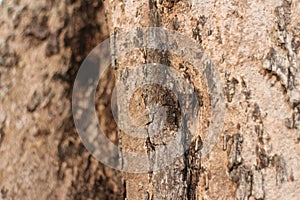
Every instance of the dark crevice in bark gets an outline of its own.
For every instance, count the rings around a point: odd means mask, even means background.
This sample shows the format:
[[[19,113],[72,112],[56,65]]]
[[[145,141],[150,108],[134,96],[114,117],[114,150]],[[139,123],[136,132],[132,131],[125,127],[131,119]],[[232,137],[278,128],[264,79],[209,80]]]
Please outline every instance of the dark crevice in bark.
[[[127,195],[126,185],[126,181],[124,179],[123,184],[123,199],[126,199]]]
[[[201,150],[203,146],[203,144],[200,136],[198,136],[192,143],[189,149],[186,154],[187,164],[186,163],[187,172],[186,176],[187,190],[187,199],[190,200],[196,200],[197,198],[197,189],[200,177],[202,173],[201,174],[202,169],[201,162]]]

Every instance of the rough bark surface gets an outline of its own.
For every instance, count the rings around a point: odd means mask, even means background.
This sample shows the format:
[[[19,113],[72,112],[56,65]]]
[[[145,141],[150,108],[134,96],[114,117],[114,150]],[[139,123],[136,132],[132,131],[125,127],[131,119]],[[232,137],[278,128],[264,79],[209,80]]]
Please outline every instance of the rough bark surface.
[[[226,97],[226,114],[225,125],[218,143],[211,154],[200,162],[194,165],[198,150],[195,144],[203,139],[201,135],[191,138],[193,144],[183,157],[163,171],[140,175],[130,174],[123,174],[126,189],[126,198],[131,199],[287,199],[296,199],[300,197],[299,184],[299,157],[300,153],[299,140],[299,49],[300,2],[296,0],[269,1],[188,1],[184,0],[180,1],[131,1],[124,0],[120,1],[105,1],[110,32],[115,34],[132,30],[138,27],[149,27],[156,26],[177,31],[193,39],[200,44],[211,59],[222,77],[223,86]],[[143,49],[132,55],[135,59],[117,59],[117,79],[126,85],[134,84],[125,80],[123,71],[129,70],[132,65],[157,61],[175,68],[180,65],[186,67],[191,82],[195,88],[203,88],[197,77],[193,76],[191,68],[181,60],[166,54],[148,51],[143,58]],[[151,153],[158,144],[152,141],[132,141],[121,132],[119,137],[124,150],[131,150],[142,151],[138,148],[143,146],[150,156],[151,164]],[[141,100],[147,108],[147,100]],[[141,75],[137,80],[147,78]],[[204,105],[210,105],[205,100]],[[123,103],[120,99],[119,105]],[[208,106],[206,112],[210,111]]]
[[[25,0],[4,0],[0,5],[0,101],[0,199],[205,199],[300,199],[300,0],[268,0],[262,1],[228,0],[146,0],[89,0],[33,1]],[[73,122],[71,108],[71,93],[76,73],[81,63],[89,51],[110,35],[117,35],[137,28],[138,27],[158,27],[175,30],[198,43],[214,64],[215,69],[220,73],[226,102],[226,112],[225,124],[215,147],[208,157],[201,158],[200,149],[205,138],[208,124],[212,119],[210,113],[212,107],[207,86],[188,61],[165,52],[141,49],[137,49],[126,57],[116,59],[112,67],[113,71],[108,72],[98,89],[96,97],[96,105],[101,126],[110,139],[121,146],[123,151],[131,150],[145,153],[148,157],[149,172],[143,174],[121,173],[101,164],[86,150],[76,132]],[[162,138],[167,140],[170,134],[183,122],[178,119],[181,114],[176,97],[167,89],[155,85],[139,88],[134,94],[136,98],[130,102],[130,117],[149,131],[156,129],[148,116],[139,116],[148,106],[160,104],[168,111],[167,126],[156,139],[133,139],[117,128],[110,111],[110,92],[114,87],[114,77],[125,86],[134,86],[139,80],[155,78],[149,73],[136,77],[137,82],[128,82],[126,78],[134,66],[154,62],[168,65],[189,82],[197,93],[200,117],[198,122],[203,128],[192,137],[186,137],[183,141],[191,141],[190,148],[170,166],[163,170],[154,172],[151,170],[159,159],[166,155],[155,154],[155,149],[164,146]],[[122,99],[117,99],[117,105],[122,107]],[[187,125],[185,131],[190,132]]]

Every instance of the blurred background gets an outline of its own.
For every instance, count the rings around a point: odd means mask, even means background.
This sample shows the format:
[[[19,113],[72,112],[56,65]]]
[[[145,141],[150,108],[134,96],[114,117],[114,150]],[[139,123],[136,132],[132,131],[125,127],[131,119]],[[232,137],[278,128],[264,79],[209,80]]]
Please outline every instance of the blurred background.
[[[120,173],[102,165],[89,154],[81,142],[74,127],[71,109],[71,99],[73,83],[78,69],[86,55],[109,35],[105,18],[103,5],[101,0],[41,0],[37,1],[23,0],[5,0],[0,2],[0,142],[0,199],[120,199],[122,195]],[[114,84],[112,74],[108,71],[104,77],[105,87],[99,86],[96,98],[96,108],[99,114],[99,120],[104,130],[112,140],[116,140],[116,127],[112,119],[110,111],[110,97],[107,92]]]

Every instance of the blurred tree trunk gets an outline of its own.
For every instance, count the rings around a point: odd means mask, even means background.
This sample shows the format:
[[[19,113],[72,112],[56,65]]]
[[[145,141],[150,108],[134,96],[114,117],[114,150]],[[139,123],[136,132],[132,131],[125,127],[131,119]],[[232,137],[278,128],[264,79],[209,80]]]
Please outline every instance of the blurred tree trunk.
[[[191,149],[181,158],[164,170],[142,174],[123,173],[124,193],[127,199],[297,199],[300,195],[299,185],[300,149],[299,145],[300,75],[299,59],[300,41],[299,34],[300,30],[299,1],[284,0],[276,2],[271,0],[260,2],[234,1],[170,1],[166,0],[158,1],[131,1],[127,0],[117,1],[104,0],[110,33],[116,35],[133,30],[139,27],[160,27],[177,31],[201,45],[213,62],[215,67],[221,75],[226,102],[226,116],[223,130],[215,147],[208,157],[202,159],[200,164],[194,165],[197,138],[203,141],[205,137],[205,131],[192,139]],[[141,64],[156,62],[168,64],[176,70],[178,65],[188,70],[183,73],[179,71],[184,77],[188,77],[195,89],[201,89],[201,77],[194,76],[188,62],[184,62],[166,54],[141,49],[135,51],[128,57],[117,58],[115,69],[117,80],[128,86],[135,83],[127,81],[128,73],[132,67]],[[127,151],[141,151],[150,155],[159,144],[148,140],[132,140],[125,132],[119,131],[119,140],[122,148],[121,157]],[[158,98],[158,93],[152,97],[149,89],[141,92],[141,96],[146,96],[152,98]],[[203,113],[210,113],[210,102],[204,101]],[[150,73],[136,77],[136,82],[150,77]],[[144,108],[148,107],[146,99],[141,100],[132,106],[144,104]],[[139,108],[136,108],[131,117],[138,116]],[[130,165],[130,162],[126,163],[127,158],[123,157],[123,165]],[[125,99],[117,99],[119,107]],[[118,48],[117,42],[111,51]],[[208,117],[205,122],[209,123],[212,119]],[[124,114],[121,108],[118,115]],[[146,120],[144,124],[149,125]]]
[[[71,93],[76,73],[85,56],[97,45],[108,37],[108,32],[102,2],[97,0],[88,1],[84,0],[42,1],[12,0],[14,1],[4,0],[0,7],[0,97],[1,101],[0,108],[0,129],[1,137],[0,155],[1,159],[0,166],[0,199],[120,199],[122,195],[120,173],[103,165],[90,155],[83,145],[74,128],[71,107]],[[100,118],[100,122],[107,132],[108,129],[111,136],[116,135],[116,127],[109,123],[110,116],[106,118]],[[98,107],[109,100],[105,97],[98,101]],[[106,92],[110,87],[99,89],[99,96]]]

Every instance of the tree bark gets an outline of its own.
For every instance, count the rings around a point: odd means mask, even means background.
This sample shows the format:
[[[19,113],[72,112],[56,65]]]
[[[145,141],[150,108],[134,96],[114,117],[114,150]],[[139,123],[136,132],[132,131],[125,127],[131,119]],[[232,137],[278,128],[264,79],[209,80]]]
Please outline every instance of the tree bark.
[[[1,95],[0,114],[0,126],[1,140],[0,153],[1,157],[0,172],[0,199],[120,199],[122,195],[120,173],[107,167],[96,160],[84,147],[74,127],[71,109],[71,99],[72,89],[77,70],[85,57],[91,50],[108,36],[106,21],[102,2],[97,0],[89,1],[66,0],[60,1],[38,1],[34,2],[25,0],[8,1],[4,0],[0,7],[0,91]],[[109,96],[99,99],[96,106],[100,113],[107,113],[107,118],[99,118],[100,124],[105,127],[112,139],[116,134],[116,127],[108,121],[112,118],[107,110],[102,108],[109,100]],[[103,96],[112,86],[108,83],[105,87],[99,89],[96,97]]]
[[[0,199],[191,199],[300,199],[300,67],[300,0],[237,1],[153,0],[145,1],[115,0],[67,0],[55,1],[3,0],[0,4],[0,101]],[[174,31],[199,46],[199,55],[205,54],[200,64],[215,71],[206,71],[206,76],[198,72],[187,57],[174,55],[167,51],[147,49],[147,37],[134,38],[143,45],[121,57],[112,56],[113,63],[98,87],[95,99],[100,125],[110,140],[122,148],[120,152],[121,172],[101,163],[86,150],[75,129],[71,108],[71,95],[76,74],[83,60],[93,48],[111,35],[111,53],[116,53],[121,46],[114,42],[124,33],[129,32],[137,35],[148,27],[156,27]],[[117,89],[117,97],[129,97],[128,116],[134,124],[145,128],[146,132],[126,132],[120,128],[127,125],[127,121],[113,122],[111,95],[116,83],[136,90]],[[215,95],[210,92],[213,85],[223,90],[225,108],[219,112],[225,113],[224,125],[220,124],[222,131],[218,133],[217,143],[208,155],[202,155],[210,125],[216,123],[214,115]],[[164,70],[176,74],[180,86],[188,83],[196,97],[186,95],[187,91],[179,91],[181,99],[171,90],[156,83],[168,76]],[[179,127],[183,127],[178,148],[183,154],[160,170],[153,170],[173,156],[172,152],[162,150],[174,136]],[[192,124],[197,124],[200,128],[195,130],[184,114],[186,110],[177,102],[191,99],[196,102],[192,112],[199,114],[197,119],[192,118]],[[125,98],[118,98],[115,105],[119,120],[127,117],[124,112]],[[126,152],[139,152],[147,158],[145,163],[138,159],[130,160]],[[214,82],[212,72],[220,75],[220,82]],[[188,42],[177,49],[184,51],[190,47]],[[166,40],[163,36],[157,36],[155,44]],[[140,65],[144,71],[138,76],[134,75]],[[142,173],[133,173],[127,169],[138,170],[146,168]],[[159,134],[152,137],[151,133],[161,128]],[[165,66],[148,65],[156,62]],[[148,81],[153,84],[138,85]],[[165,123],[162,129],[159,122]],[[131,136],[143,136],[138,139]]]
[[[111,34],[116,35],[143,27],[160,27],[171,30],[175,30],[198,43],[210,58],[215,68],[220,74],[223,85],[226,106],[224,126],[217,144],[211,153],[200,161],[196,162],[197,152],[196,143],[205,139],[206,129],[202,130],[191,138],[184,138],[191,141],[191,147],[177,160],[173,164],[162,170],[154,172],[151,169],[159,156],[154,153],[156,149],[160,147],[160,141],[144,140],[132,140],[122,129],[119,133],[119,140],[122,148],[123,164],[136,163],[123,156],[125,151],[132,151],[147,152],[149,156],[149,172],[142,174],[123,173],[124,182],[127,199],[280,199],[285,198],[296,199],[300,196],[298,175],[299,161],[299,84],[299,15],[300,5],[299,1],[291,1],[285,0],[277,2],[271,1],[257,2],[235,1],[140,1],[104,1]],[[203,126],[207,123],[212,123],[214,119],[209,117],[211,103],[205,97],[210,95],[201,82],[203,78],[193,74],[193,66],[167,53],[140,49],[125,57],[118,58],[115,65],[117,81],[129,87],[144,79],[150,78],[157,79],[157,74],[147,73],[139,77],[133,82],[128,77],[133,65],[157,62],[168,65],[176,70],[178,66],[186,69],[187,76],[179,70],[182,76],[187,77],[197,93],[204,98],[201,115],[206,120],[198,122]],[[156,95],[150,96],[154,88],[140,90],[140,95],[148,97],[139,99],[133,107],[137,107],[142,103],[144,109],[148,106],[152,106],[151,102],[159,103],[159,89],[154,90]],[[118,106],[122,109],[124,100],[118,98]],[[149,131],[149,124],[146,117],[145,126]],[[118,49],[118,43],[116,43],[112,50]],[[123,114],[123,110],[119,108],[119,116]],[[134,118],[139,115],[133,112],[132,117]],[[130,92],[121,94],[126,97]],[[134,120],[139,124],[140,118]],[[135,112],[141,112],[138,107]]]

